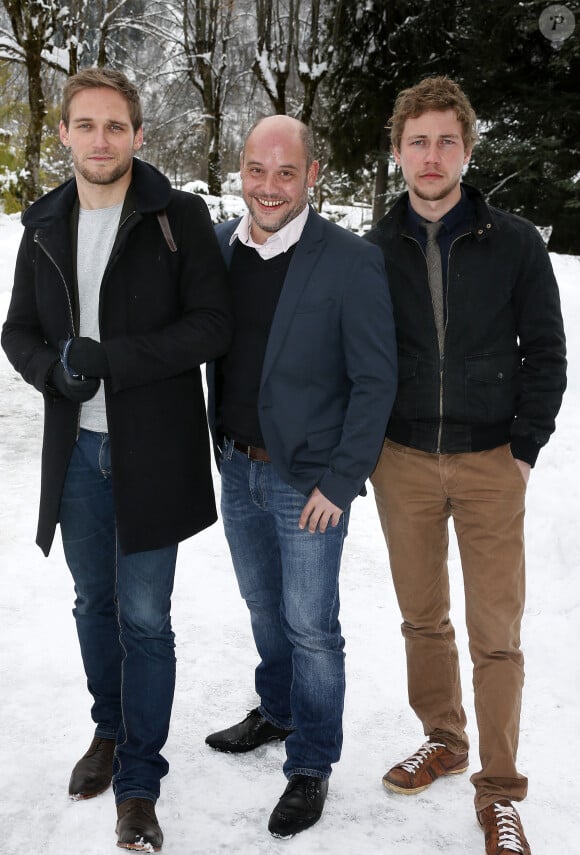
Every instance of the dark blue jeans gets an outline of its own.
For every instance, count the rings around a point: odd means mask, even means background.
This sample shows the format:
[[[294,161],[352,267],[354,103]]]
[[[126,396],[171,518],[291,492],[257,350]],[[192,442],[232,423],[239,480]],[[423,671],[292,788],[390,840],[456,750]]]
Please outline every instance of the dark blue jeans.
[[[253,633],[260,660],[255,673],[255,687],[261,701],[260,712],[275,726],[294,730],[287,739],[284,772],[289,779],[294,774],[305,774],[324,779],[329,778],[332,764],[339,760],[342,746],[342,717],[345,691],[344,644],[339,621],[339,569],[349,513],[344,512],[337,527],[329,526],[325,534],[298,529],[298,521],[307,498],[278,477],[272,464],[251,461],[227,440],[221,462],[222,488],[221,507],[225,531],[241,593],[249,608]]]
[[[170,608],[178,546],[127,555],[121,553],[117,543],[111,476],[109,439],[107,434],[81,430],[69,464],[61,502],[60,521],[65,557],[74,580],[76,599],[73,611],[89,690],[94,700],[91,713],[96,726],[95,735],[117,740],[113,782],[117,804],[129,798],[140,797],[155,801],[159,797],[160,779],[168,772],[168,764],[160,752],[167,738],[175,684],[174,635],[171,627]]]

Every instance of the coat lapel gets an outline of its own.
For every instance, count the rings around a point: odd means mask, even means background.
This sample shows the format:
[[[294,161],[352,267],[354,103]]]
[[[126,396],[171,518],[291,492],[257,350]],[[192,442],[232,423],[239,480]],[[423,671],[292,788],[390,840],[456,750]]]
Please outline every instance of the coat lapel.
[[[232,244],[230,244],[231,237],[236,228],[239,223],[241,218],[239,217],[233,220],[218,224],[215,229],[221,252],[227,267],[229,269],[232,259],[236,241]]]
[[[323,233],[324,220],[311,208],[301,237],[297,245],[288,270],[272,323],[265,355],[261,380],[262,386],[276,359],[277,355],[282,347],[289,327],[295,314],[296,307],[304,290],[308,284],[311,273],[325,244]]]

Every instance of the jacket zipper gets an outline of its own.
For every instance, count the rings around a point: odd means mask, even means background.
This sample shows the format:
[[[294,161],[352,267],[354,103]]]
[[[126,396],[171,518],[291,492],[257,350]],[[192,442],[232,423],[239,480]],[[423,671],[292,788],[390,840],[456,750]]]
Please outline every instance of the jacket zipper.
[[[443,424],[443,390],[444,368],[444,341],[447,327],[448,305],[448,286],[446,292],[446,304],[445,321],[443,341],[439,346],[439,336],[437,335],[439,358],[439,420],[437,436],[436,453],[441,453],[441,443]],[[417,244],[427,264],[426,254],[419,241],[409,235],[405,235]],[[449,282],[449,264],[451,252],[451,246],[448,257],[447,278],[447,286]]]
[[[75,328],[74,315],[72,306],[72,302],[69,289],[63,273],[56,261],[46,247],[40,240],[37,232],[35,232],[33,239],[57,269],[63,283],[67,299],[71,324],[71,337],[74,337],[76,333]]]
[[[70,333],[71,337],[74,337],[76,333],[73,309],[69,289],[64,274],[51,254],[40,240],[37,232],[35,232],[33,239],[56,268],[62,280],[66,295],[68,305],[71,324],[71,329]],[[79,406],[78,410],[75,437],[75,441],[79,439],[80,429],[81,407]]]
[[[444,362],[445,358],[444,354],[446,333],[448,319],[449,269],[452,244],[449,249],[447,264],[447,271],[445,297],[445,320],[442,341],[439,352],[439,421],[437,439],[437,446],[436,453],[441,454],[441,447],[443,427],[444,391]]]
[[[437,453],[441,454],[441,447],[443,427],[444,407],[444,347],[449,314],[449,277],[452,249],[456,242],[471,233],[467,232],[457,236],[452,242],[449,248],[447,263],[447,284],[445,296],[445,320],[443,340],[443,344],[439,354],[440,361],[439,370],[439,422],[437,440]]]

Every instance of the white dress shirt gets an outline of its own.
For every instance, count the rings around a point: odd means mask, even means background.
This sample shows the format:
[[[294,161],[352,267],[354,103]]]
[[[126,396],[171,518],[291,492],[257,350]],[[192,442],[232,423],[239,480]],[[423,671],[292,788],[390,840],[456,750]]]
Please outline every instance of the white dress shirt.
[[[251,235],[251,220],[249,212],[246,212],[230,238],[230,246],[237,238],[246,245],[255,249],[263,259],[267,260],[287,251],[290,247],[297,243],[300,238],[309,214],[309,207],[306,203],[304,210],[278,231],[271,234],[263,244],[255,243]]]

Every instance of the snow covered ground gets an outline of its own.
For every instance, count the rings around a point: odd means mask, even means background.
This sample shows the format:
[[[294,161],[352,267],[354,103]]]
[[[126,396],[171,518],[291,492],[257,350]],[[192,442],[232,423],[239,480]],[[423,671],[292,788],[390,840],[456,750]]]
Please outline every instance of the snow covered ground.
[[[269,814],[286,783],[281,771],[284,753],[282,745],[263,747],[253,754],[236,757],[215,753],[203,744],[206,733],[239,720],[257,702],[253,692],[254,649],[246,609],[238,594],[220,523],[180,547],[173,613],[177,641],[178,681],[170,738],[164,752],[171,765],[157,808],[165,836],[164,855],[277,855],[288,852],[303,855],[410,855],[483,853],[484,839],[475,819],[468,775],[444,779],[414,798],[389,794],[380,783],[385,769],[420,746],[423,734],[406,704],[406,682],[400,622],[373,500],[371,495],[354,503],[342,574],[342,624],[347,643],[347,690],[343,760],[335,768],[323,817],[315,827],[290,841],[275,841],[265,829]],[[104,855],[115,852],[115,811],[112,791],[88,802],[71,802],[66,795],[70,769],[91,741],[92,726],[71,608],[72,586],[57,537],[49,560],[34,545],[38,494],[42,416],[40,397],[13,372],[2,352],[0,359],[0,688],[0,852],[4,855]],[[553,255],[553,261],[560,286],[569,341],[570,381],[555,436],[541,455],[527,491],[528,600],[523,628],[527,675],[518,765],[530,778],[529,796],[520,809],[534,855],[578,852],[576,796],[580,741],[579,714],[580,588],[576,534],[580,507],[580,336],[580,258]],[[463,623],[461,574],[457,548],[453,542],[450,561],[454,609],[473,748],[471,771],[478,769],[469,659]],[[0,320],[5,318],[21,227],[17,217],[0,216]]]

